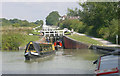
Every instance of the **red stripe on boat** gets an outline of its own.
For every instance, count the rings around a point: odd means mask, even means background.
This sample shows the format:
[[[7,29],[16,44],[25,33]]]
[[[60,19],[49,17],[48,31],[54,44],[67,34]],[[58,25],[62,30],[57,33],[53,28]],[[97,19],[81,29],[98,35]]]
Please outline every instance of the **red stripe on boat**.
[[[99,73],[98,72],[97,76],[102,75],[108,74],[117,73],[119,72],[118,68],[116,68],[116,71],[107,72]]]

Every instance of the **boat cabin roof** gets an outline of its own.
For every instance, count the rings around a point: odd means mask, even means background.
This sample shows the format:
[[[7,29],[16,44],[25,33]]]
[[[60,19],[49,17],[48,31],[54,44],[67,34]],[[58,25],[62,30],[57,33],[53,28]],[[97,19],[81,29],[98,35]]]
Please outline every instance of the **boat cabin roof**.
[[[107,55],[109,56],[105,56],[101,57],[99,70],[109,69],[116,68],[116,67],[120,69],[120,66],[118,65],[120,60],[120,56],[118,55]]]
[[[25,52],[29,47],[29,45],[33,44],[31,45],[33,45],[35,50],[38,52],[40,51],[42,47],[40,47],[40,45],[47,46],[48,46],[48,47],[52,45],[52,43],[38,43],[31,41],[27,44]]]

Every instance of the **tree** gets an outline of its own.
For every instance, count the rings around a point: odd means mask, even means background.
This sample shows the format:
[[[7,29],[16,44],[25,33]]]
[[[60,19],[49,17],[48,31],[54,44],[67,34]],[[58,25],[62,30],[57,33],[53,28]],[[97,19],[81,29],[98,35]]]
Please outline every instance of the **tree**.
[[[44,24],[43,20],[40,20],[40,24],[43,25]]]
[[[11,26],[15,27],[19,27],[20,25],[21,24],[16,23]]]
[[[73,10],[68,8],[67,16],[78,16],[78,9],[76,8]]]
[[[79,10],[79,13],[81,20],[82,21],[88,25],[89,26],[93,25],[94,26],[92,30],[90,31],[92,31],[92,35],[95,36],[101,36],[98,34],[100,30],[100,28],[104,27],[108,27],[109,26],[112,19],[117,19],[118,17],[118,8],[119,10],[118,6],[118,2],[86,2],[84,3],[80,3],[80,5],[83,9],[84,10]]]
[[[12,19],[9,20],[4,18],[0,18],[0,22],[2,25],[3,26],[7,26],[20,27],[33,27],[43,25],[43,20],[38,20],[35,22],[29,22],[26,20]]]
[[[35,23],[35,24],[42,25],[43,25],[43,20],[37,20]]]
[[[10,21],[4,18],[1,18],[2,27],[3,26],[8,26],[12,23],[8,22]]]
[[[59,14],[57,11],[52,11],[46,18],[46,25],[56,25],[59,20],[60,15]]]

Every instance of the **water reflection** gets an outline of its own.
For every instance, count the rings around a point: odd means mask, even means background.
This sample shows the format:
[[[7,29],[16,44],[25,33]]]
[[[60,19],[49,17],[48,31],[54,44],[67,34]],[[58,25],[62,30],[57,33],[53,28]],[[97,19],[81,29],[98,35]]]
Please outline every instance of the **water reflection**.
[[[24,56],[24,50],[21,51],[7,52],[6,51],[2,52],[3,62],[2,67],[3,65],[3,73],[6,74],[4,73],[11,74],[93,74],[95,69],[95,65],[92,64],[93,61],[97,59],[100,54],[99,53],[95,53],[93,50],[85,49],[62,49],[58,51],[56,51],[56,53],[50,56],[45,57],[41,58],[33,59],[30,61],[25,61]]]
[[[82,58],[86,60],[92,60],[92,61],[98,58],[98,56],[102,55],[100,54],[98,54],[93,51],[94,50],[84,49],[76,49],[72,50],[74,49],[68,49],[70,50],[66,49],[66,51],[65,49],[63,55],[68,56],[73,56],[77,59],[78,58]]]
[[[50,55],[45,57],[39,58],[35,58],[30,60],[26,60],[23,62],[27,63],[31,63],[38,62],[39,63],[52,60],[54,58],[55,54],[52,54],[54,55]]]

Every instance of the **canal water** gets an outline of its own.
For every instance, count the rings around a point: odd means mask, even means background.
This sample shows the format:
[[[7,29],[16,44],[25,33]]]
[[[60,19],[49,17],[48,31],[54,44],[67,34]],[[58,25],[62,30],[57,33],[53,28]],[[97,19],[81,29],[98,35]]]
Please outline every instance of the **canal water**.
[[[24,56],[24,50],[16,51],[12,52],[4,51],[2,53],[2,74],[94,74],[94,71],[96,67],[97,66],[93,64],[93,61],[97,59],[100,54],[93,50],[85,49],[62,49],[58,51],[56,51],[56,53],[50,56],[44,57],[45,58],[40,58],[29,61],[25,61]]]

